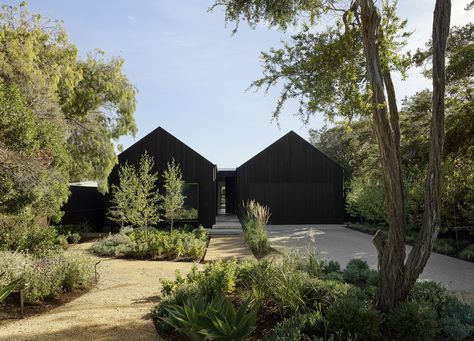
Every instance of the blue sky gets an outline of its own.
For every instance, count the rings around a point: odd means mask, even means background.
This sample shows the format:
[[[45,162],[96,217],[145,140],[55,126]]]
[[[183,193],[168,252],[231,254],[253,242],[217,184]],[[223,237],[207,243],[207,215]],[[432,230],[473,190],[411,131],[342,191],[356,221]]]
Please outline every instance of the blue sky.
[[[232,27],[224,27],[224,14],[220,8],[209,14],[206,9],[213,3],[207,0],[143,1],[107,0],[95,1],[53,0],[29,1],[30,10],[55,19],[62,19],[71,41],[77,45],[83,55],[97,48],[103,49],[107,56],[122,56],[125,60],[125,73],[138,90],[136,118],[139,131],[135,138],[129,137],[122,138],[120,142],[127,147],[160,125],[221,168],[237,166],[292,129],[307,139],[309,127],[320,128],[324,123],[323,115],[313,118],[307,127],[291,114],[296,111],[296,103],[289,103],[285,108],[279,127],[271,121],[271,114],[275,106],[279,91],[275,89],[266,95],[262,92],[245,91],[251,82],[261,75],[259,54],[273,46],[278,47],[287,35],[275,30],[269,30],[262,26],[253,31],[242,24],[238,34],[231,36]],[[415,32],[409,41],[411,50],[422,45],[430,36],[434,0],[400,1],[399,14],[409,20],[408,28]],[[430,82],[419,75],[419,70],[412,70],[407,81],[402,82],[396,76],[395,83],[399,101],[403,97],[430,86]],[[459,25],[466,23],[471,12],[463,11],[468,0],[453,0],[452,24]],[[21,1],[6,1],[10,4],[17,4]]]

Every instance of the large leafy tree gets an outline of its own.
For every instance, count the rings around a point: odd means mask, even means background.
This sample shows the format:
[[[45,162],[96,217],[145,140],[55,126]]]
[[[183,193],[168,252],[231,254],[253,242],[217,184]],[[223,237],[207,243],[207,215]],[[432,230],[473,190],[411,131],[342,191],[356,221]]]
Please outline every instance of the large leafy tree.
[[[114,143],[120,136],[137,132],[133,115],[135,108],[135,89],[122,72],[123,60],[118,58],[107,60],[101,51],[84,59],[79,58],[77,48],[70,42],[60,22],[44,18],[39,15],[30,13],[23,2],[19,7],[2,5],[0,12],[0,59],[1,111],[7,113],[1,117],[2,131],[0,138],[0,166],[2,170],[2,187],[0,213],[17,213],[26,209],[44,216],[55,216],[66,199],[69,181],[97,180],[102,189],[106,189],[106,179],[116,161]]]
[[[274,115],[278,116],[285,101],[290,98],[298,98],[300,103],[300,114],[305,122],[312,113],[325,112],[329,117],[342,116],[349,120],[358,115],[370,116],[379,149],[379,157],[384,179],[385,207],[389,228],[387,241],[377,234],[373,240],[379,255],[380,280],[376,295],[376,305],[382,310],[388,311],[401,300],[405,299],[428,260],[432,246],[440,227],[441,181],[441,161],[443,154],[444,131],[445,49],[449,26],[451,5],[449,0],[436,0],[433,24],[433,81],[432,112],[428,169],[426,180],[423,221],[419,236],[410,253],[406,258],[405,241],[405,204],[400,147],[400,121],[392,75],[394,71],[404,72],[410,61],[398,52],[407,36],[400,32],[406,23],[396,16],[395,6],[384,1],[379,9],[373,0],[354,0],[350,1],[328,0],[217,0],[214,6],[224,6],[226,21],[238,23],[243,20],[254,26],[261,22],[283,29],[295,24],[302,31],[281,49],[274,49],[262,55],[264,77],[253,84],[258,87],[270,87],[282,80],[283,90]],[[315,29],[317,21],[324,15],[329,15],[325,23],[336,16],[334,24],[320,30]]]

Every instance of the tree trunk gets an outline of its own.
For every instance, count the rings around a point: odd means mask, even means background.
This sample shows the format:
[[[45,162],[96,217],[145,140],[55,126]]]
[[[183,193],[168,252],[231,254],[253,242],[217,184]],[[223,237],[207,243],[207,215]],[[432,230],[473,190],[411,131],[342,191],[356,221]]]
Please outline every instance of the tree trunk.
[[[380,16],[372,0],[357,0],[360,10],[360,18],[368,78],[372,92],[372,107],[374,130],[379,145],[380,159],[384,175],[385,203],[389,228],[388,240],[384,241],[378,232],[374,238],[374,244],[378,252],[378,265],[380,273],[380,278],[378,290],[376,294],[376,306],[385,312],[395,305],[402,297],[402,287],[404,276],[405,244],[405,223],[403,186],[401,170],[400,153],[398,112],[396,106],[395,95],[388,70],[384,72],[381,65],[378,38],[380,34],[379,30]],[[384,76],[391,87],[388,92],[390,107],[392,114],[389,115],[385,92]]]
[[[429,153],[429,163],[425,186],[424,211],[422,228],[412,249],[406,261],[406,272],[404,284],[404,296],[409,293],[419,275],[423,270],[429,258],[433,244],[437,237],[441,224],[440,214],[441,208],[441,183],[442,177],[441,170],[443,153],[445,120],[445,52],[450,23],[451,4],[450,0],[437,0],[434,13],[432,39],[433,51],[433,87],[431,129],[431,141]]]
[[[433,26],[433,113],[431,125],[431,143],[429,155],[429,165],[426,183],[423,225],[416,242],[405,263],[405,221],[404,190],[401,167],[399,119],[395,93],[389,70],[385,70],[381,67],[378,38],[382,36],[380,30],[380,16],[372,0],[355,0],[360,10],[360,21],[369,82],[372,93],[372,107],[374,130],[379,145],[380,159],[384,174],[385,203],[389,227],[388,240],[384,240],[379,232],[374,237],[374,244],[377,250],[380,278],[375,300],[376,306],[383,311],[389,311],[400,301],[406,299],[416,280],[426,264],[431,252],[433,243],[437,236],[440,226],[441,188],[441,161],[443,152],[444,134],[445,57],[446,40],[448,35],[451,4],[449,0],[437,0],[435,8]],[[387,92],[388,104],[385,97],[385,91]]]

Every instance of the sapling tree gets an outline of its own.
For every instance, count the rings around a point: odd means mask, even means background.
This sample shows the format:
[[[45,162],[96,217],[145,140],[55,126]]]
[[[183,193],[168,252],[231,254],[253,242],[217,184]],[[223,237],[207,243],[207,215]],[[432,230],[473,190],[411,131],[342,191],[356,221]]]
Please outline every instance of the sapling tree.
[[[384,183],[386,216],[389,227],[388,237],[385,241],[379,233],[374,237],[374,244],[378,252],[380,279],[375,299],[377,307],[384,311],[389,311],[399,302],[405,299],[425,266],[440,228],[441,188],[441,162],[443,154],[444,129],[445,65],[445,52],[450,20],[451,1],[447,0],[436,0],[434,15],[432,39],[433,53],[433,88],[431,128],[428,171],[426,177],[423,223],[418,237],[407,258],[405,247],[405,193],[400,152],[400,125],[395,88],[392,79],[392,72],[399,72],[404,75],[411,62],[411,57],[400,52],[409,36],[404,30],[406,22],[396,15],[396,4],[383,1],[377,5],[374,0],[274,0],[217,0],[212,8],[224,6],[226,22],[239,23],[244,20],[253,27],[260,23],[285,30],[292,25],[298,31],[281,49],[274,49],[262,54],[264,76],[255,82],[254,86],[268,89],[279,82],[283,82],[282,91],[273,116],[277,119],[287,99],[299,99],[300,108],[298,113],[305,123],[313,113],[325,112],[329,119],[344,118],[349,124],[353,118],[364,116],[371,119],[373,132],[377,141]],[[317,23],[324,15],[324,27],[317,27]]]
[[[147,228],[157,224],[160,220],[159,213],[159,204],[161,197],[157,186],[158,176],[158,172],[153,172],[154,164],[153,158],[145,152],[141,157],[138,169],[133,165],[127,163],[121,166],[119,170],[119,185],[112,185],[112,193],[111,206],[107,213],[108,218],[118,223],[123,227],[127,224],[133,227],[138,227]]]
[[[161,198],[157,185],[158,179],[158,173],[153,171],[154,165],[154,160],[146,151],[141,157],[138,172],[138,184],[136,190],[133,206],[135,211],[133,217],[134,221],[134,225],[144,228],[152,227],[161,221],[159,214],[159,206]]]
[[[167,168],[163,174],[165,195],[164,194],[161,206],[165,219],[170,223],[170,229],[173,230],[175,220],[181,217],[183,210],[184,201],[186,197],[183,193],[184,187],[184,183],[180,167],[173,158],[172,161],[168,163]]]
[[[118,186],[114,184],[111,187],[111,196],[110,206],[107,212],[107,216],[110,220],[118,223],[122,229],[127,224],[132,224],[134,212],[134,208],[133,204],[135,197],[136,186],[138,185],[138,178],[136,174],[135,168],[127,163],[119,167],[119,182]]]

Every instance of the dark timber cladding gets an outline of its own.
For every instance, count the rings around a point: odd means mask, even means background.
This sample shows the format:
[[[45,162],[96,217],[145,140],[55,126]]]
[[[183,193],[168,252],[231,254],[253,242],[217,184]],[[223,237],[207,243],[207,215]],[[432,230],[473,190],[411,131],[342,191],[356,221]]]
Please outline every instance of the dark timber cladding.
[[[169,162],[174,158],[177,163],[179,163],[183,176],[183,180],[188,184],[198,184],[198,218],[197,222],[205,227],[210,227],[215,223],[216,209],[216,166],[172,135],[162,128],[159,127],[118,155],[119,164],[123,164],[127,161],[131,164],[138,166],[142,154],[146,151],[154,158],[156,169],[159,173],[160,179]],[[118,166],[116,166],[109,178],[109,183],[118,183]]]
[[[270,224],[335,224],[343,222],[344,203],[343,198],[343,169],[336,163],[308,142],[294,132],[290,132],[236,169],[237,181],[237,196],[239,205],[247,199],[254,199],[270,208],[271,213]]]
[[[105,212],[105,197],[99,192],[97,187],[95,186],[70,185],[69,189],[71,193],[67,202],[62,208],[64,214],[61,220],[61,224],[72,224],[77,225],[82,224],[86,224],[91,227],[95,231],[101,231],[104,224]]]

